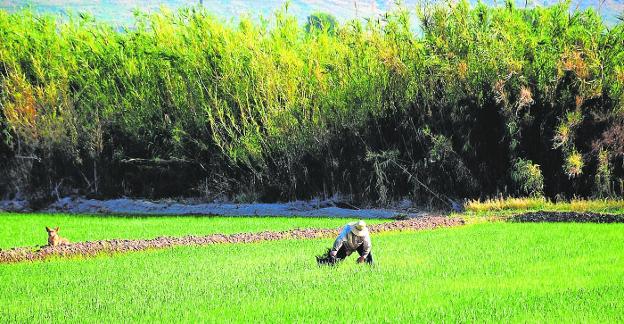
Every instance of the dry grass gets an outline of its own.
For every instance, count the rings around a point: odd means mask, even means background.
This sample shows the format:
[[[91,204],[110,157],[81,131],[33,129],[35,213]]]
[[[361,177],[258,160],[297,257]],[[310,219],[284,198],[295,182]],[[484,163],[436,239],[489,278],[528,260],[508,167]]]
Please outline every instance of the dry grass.
[[[466,205],[466,211],[473,213],[498,212],[503,211],[533,211],[537,210],[552,211],[600,212],[605,213],[624,213],[624,200],[608,199],[599,199],[591,200],[575,199],[565,202],[554,202],[542,197],[535,197],[533,198],[502,198],[488,199],[483,201],[477,200],[468,201]]]

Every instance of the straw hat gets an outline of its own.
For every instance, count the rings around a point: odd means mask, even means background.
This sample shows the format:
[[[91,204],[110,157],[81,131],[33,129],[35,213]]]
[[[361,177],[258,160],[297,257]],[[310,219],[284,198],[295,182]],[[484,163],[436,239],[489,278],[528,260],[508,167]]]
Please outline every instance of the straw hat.
[[[369,233],[367,226],[366,228],[366,223],[362,220],[360,220],[356,222],[349,223],[351,232],[355,235],[360,237],[367,236]]]

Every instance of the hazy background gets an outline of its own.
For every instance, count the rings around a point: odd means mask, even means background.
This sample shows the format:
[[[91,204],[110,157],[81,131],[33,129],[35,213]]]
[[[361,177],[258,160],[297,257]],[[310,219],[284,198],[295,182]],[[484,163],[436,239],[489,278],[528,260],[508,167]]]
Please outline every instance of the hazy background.
[[[66,14],[71,11],[76,12],[90,12],[96,17],[113,23],[117,25],[123,25],[131,23],[134,9],[138,8],[144,11],[155,11],[164,6],[174,9],[186,6],[198,5],[201,1],[181,0],[149,1],[145,0],[111,0],[107,1],[65,0],[30,0],[26,1],[10,0],[0,0],[0,8],[12,11],[27,6],[31,6],[36,10],[42,12],[50,12]],[[396,6],[395,1],[391,0],[291,0],[289,6],[289,12],[303,21],[310,13],[319,11],[331,13],[341,21],[356,18],[375,17]],[[235,18],[243,14],[249,14],[254,17],[271,15],[274,11],[284,6],[286,0],[204,0],[202,5],[208,8],[216,15],[225,19]],[[624,0],[581,0],[572,2],[572,8],[584,8],[592,7],[600,12],[610,24],[615,23],[624,10]],[[535,6],[549,5],[558,2],[554,0],[530,0],[526,1],[515,1],[520,8],[526,5]],[[402,1],[404,6],[411,9],[415,7],[418,2],[417,0]],[[492,5],[503,5],[505,0],[484,0],[485,3]]]

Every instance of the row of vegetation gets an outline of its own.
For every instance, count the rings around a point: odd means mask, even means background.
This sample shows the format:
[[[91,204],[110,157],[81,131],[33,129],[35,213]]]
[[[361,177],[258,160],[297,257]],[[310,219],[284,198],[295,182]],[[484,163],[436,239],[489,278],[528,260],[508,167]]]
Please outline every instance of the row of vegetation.
[[[543,197],[532,197],[530,198],[497,198],[482,200],[470,200],[465,203],[465,210],[470,214],[474,214],[478,215],[482,214],[489,215],[493,212],[501,212],[507,214],[516,214],[529,211],[546,211],[569,212],[615,213],[616,214],[624,214],[624,200],[602,199],[595,199],[591,200],[579,199],[572,199],[568,201],[554,202]]]
[[[266,21],[242,18],[236,23],[224,23],[202,8],[137,15],[135,24],[122,30],[82,14],[67,20],[26,11],[11,13],[0,11],[0,194],[5,197],[27,196],[37,202],[72,193],[107,197],[119,195],[153,197],[204,195],[208,198],[228,197],[243,200],[285,200],[343,193],[356,201],[382,204],[405,197],[424,202],[434,198],[421,184],[449,196],[477,198],[498,195],[594,196],[620,196],[624,190],[624,23],[608,27],[594,10],[570,12],[568,4],[528,9],[516,8],[511,0],[499,8],[465,2],[417,7],[414,23],[409,12],[402,8],[373,21],[338,24],[326,15],[316,15],[304,27],[284,9]]]

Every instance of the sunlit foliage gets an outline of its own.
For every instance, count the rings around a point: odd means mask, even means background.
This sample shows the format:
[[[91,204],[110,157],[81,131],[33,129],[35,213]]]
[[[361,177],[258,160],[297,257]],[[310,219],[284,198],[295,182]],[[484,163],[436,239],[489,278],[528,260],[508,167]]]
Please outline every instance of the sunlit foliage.
[[[607,27],[593,10],[570,12],[567,4],[527,9],[516,8],[512,2],[496,8],[462,2],[419,6],[415,23],[402,7],[378,20],[354,21],[310,32],[284,9],[265,21],[242,17],[237,23],[222,22],[201,7],[150,14],[137,12],[134,27],[119,31],[84,14],[65,22],[28,11],[0,12],[0,162],[0,194],[26,194],[43,199],[73,192],[106,196],[135,195],[154,197],[203,194],[210,198],[244,193],[260,199],[290,199],[345,194],[362,201],[385,201],[409,197],[418,200],[434,199],[414,178],[437,191],[453,196],[476,197],[538,193],[569,196],[618,195],[623,191],[622,117],[624,113],[624,24]],[[513,177],[519,161],[529,161],[540,172],[541,182],[529,177]],[[392,163],[382,163],[377,157],[390,156],[384,152],[392,152]]]

